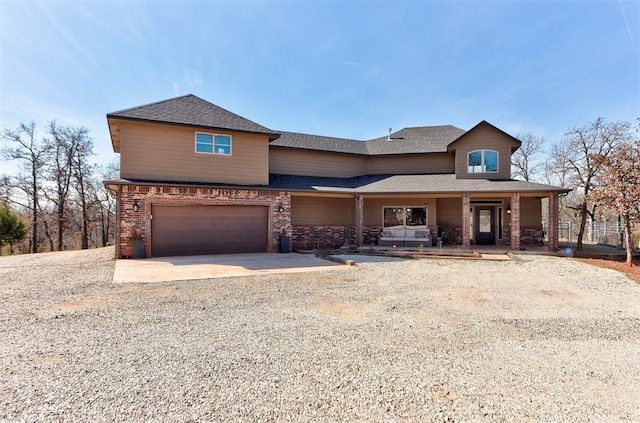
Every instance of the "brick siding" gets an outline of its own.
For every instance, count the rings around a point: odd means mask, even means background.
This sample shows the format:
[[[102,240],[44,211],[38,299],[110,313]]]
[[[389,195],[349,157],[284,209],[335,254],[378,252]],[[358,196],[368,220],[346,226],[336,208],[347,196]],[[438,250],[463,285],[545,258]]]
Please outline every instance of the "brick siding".
[[[122,189],[119,205],[119,225],[116,235],[116,258],[123,258],[131,257],[133,250],[133,243],[130,236],[132,226],[145,239],[145,257],[151,257],[151,210],[153,204],[200,205],[218,205],[265,206],[269,208],[268,225],[270,240],[268,247],[268,252],[277,252],[281,233],[288,235],[292,234],[291,219],[291,197],[289,193],[284,191],[266,191],[235,189],[227,189],[188,187],[125,185]],[[140,208],[137,212],[133,211],[135,200]]]

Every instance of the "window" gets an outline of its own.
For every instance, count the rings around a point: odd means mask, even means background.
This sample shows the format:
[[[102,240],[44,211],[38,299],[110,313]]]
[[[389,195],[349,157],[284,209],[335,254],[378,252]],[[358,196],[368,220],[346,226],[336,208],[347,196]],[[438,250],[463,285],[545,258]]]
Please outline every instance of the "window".
[[[498,172],[498,152],[490,150],[479,150],[468,153],[468,173],[485,173]]]
[[[401,229],[406,227],[415,229],[426,228],[427,222],[427,207],[383,207],[383,228],[392,228]]]
[[[205,133],[196,133],[195,150],[198,153],[212,154],[231,155],[231,136]]]

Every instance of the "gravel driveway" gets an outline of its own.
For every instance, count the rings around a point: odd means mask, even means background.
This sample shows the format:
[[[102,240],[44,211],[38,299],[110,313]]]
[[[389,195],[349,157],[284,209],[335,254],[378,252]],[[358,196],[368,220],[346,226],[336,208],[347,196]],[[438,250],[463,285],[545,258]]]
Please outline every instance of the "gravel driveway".
[[[521,261],[497,262],[449,260],[412,260],[362,264],[346,270],[151,284],[112,284],[114,250],[110,249],[0,257],[0,421],[440,421],[640,421],[640,286],[615,271],[597,268],[564,258],[524,256]]]

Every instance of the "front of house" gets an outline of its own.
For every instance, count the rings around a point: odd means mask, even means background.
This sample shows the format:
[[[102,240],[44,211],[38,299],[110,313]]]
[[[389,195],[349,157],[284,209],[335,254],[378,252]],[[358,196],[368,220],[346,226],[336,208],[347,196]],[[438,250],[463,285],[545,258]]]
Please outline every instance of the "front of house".
[[[520,147],[520,141],[484,121],[467,131],[451,126],[439,126],[408,128],[374,140],[360,141],[271,130],[192,95],[189,95],[107,114],[114,152],[120,153],[121,170],[120,179],[104,183],[117,198],[116,258],[132,257],[133,242],[130,236],[132,227],[145,239],[144,257],[253,252],[277,252],[281,235],[291,236],[291,248],[302,249],[334,248],[345,244],[368,245],[373,242],[401,246],[432,246],[440,234],[468,250],[473,244],[504,245],[516,251],[523,246],[542,243],[542,206],[548,207],[548,249],[554,252],[558,246],[558,196],[568,191],[561,188],[511,179],[511,155]]]

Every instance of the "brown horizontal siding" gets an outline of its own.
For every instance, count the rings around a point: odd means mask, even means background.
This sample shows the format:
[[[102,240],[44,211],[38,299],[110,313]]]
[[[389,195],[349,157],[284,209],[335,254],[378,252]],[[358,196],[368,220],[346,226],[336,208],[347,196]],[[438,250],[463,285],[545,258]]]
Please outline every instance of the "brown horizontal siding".
[[[541,209],[541,199],[524,197],[520,199],[520,225],[523,227],[536,227],[541,226],[542,222]]]
[[[437,198],[437,224],[447,223],[453,225],[462,225],[462,198]]]
[[[511,178],[511,150],[516,144],[513,140],[501,133],[486,127],[477,128],[465,138],[456,143],[455,162],[455,171],[458,178],[477,178],[481,179],[492,178]],[[498,173],[468,173],[467,164],[467,154],[476,150],[490,150],[497,151],[499,155],[498,162]]]
[[[232,154],[229,156],[195,153],[195,128],[191,128],[167,125],[135,122],[122,122],[120,136],[121,148],[121,178],[173,181],[211,182],[242,184],[268,184],[268,141],[266,136],[234,133],[228,133],[232,138]],[[203,130],[197,132],[211,132]],[[219,131],[214,133],[224,133]]]
[[[315,151],[299,150],[285,148],[271,147],[269,151],[269,173],[276,174],[327,177],[336,177],[345,178],[363,175],[366,173],[366,158],[362,156]]]
[[[291,217],[292,225],[297,226],[309,225],[318,226],[345,225],[350,225],[354,224],[355,207],[355,200],[352,198],[332,198],[310,197],[299,197],[293,196],[291,200],[292,206]]]
[[[446,173],[453,173],[455,169],[454,160],[454,155],[449,153],[436,153],[427,155],[422,154],[418,155],[387,156],[367,157],[367,174],[420,174],[429,173],[433,174]]]

